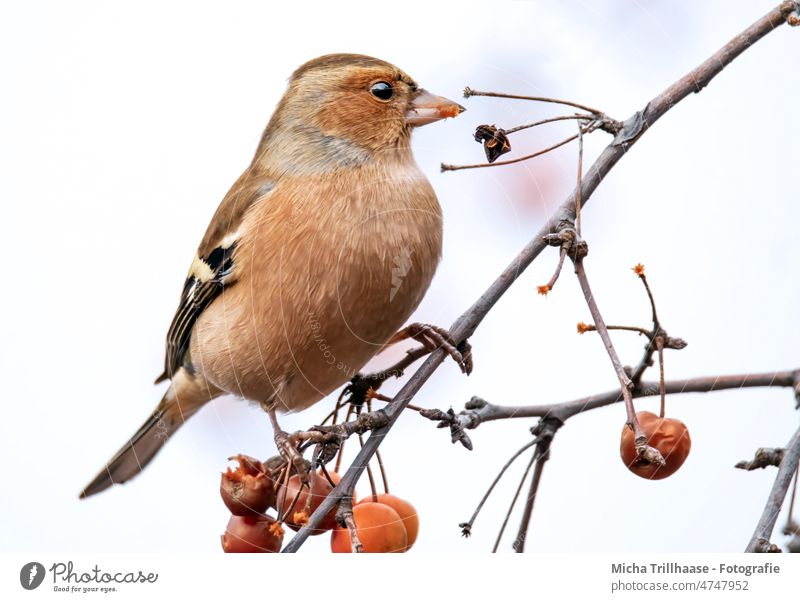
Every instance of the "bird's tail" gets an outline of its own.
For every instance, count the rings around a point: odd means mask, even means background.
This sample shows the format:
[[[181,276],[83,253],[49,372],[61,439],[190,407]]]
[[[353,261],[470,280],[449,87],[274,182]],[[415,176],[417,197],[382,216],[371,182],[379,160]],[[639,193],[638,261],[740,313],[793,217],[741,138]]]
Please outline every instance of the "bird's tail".
[[[115,484],[123,483],[139,474],[180,426],[207,402],[219,395],[220,391],[200,378],[192,375],[182,369],[176,375],[157,408],[125,445],[118,451],[94,479],[81,491],[80,498],[84,498],[100,492]]]

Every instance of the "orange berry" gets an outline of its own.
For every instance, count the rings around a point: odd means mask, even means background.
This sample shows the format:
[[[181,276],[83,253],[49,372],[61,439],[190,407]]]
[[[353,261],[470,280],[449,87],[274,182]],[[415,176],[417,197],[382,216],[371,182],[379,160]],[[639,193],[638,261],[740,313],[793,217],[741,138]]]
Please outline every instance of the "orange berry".
[[[651,412],[643,411],[636,414],[643,432],[647,437],[647,444],[660,452],[664,458],[666,463],[662,466],[650,463],[640,463],[637,459],[633,430],[626,425],[622,429],[620,449],[621,457],[627,468],[636,475],[646,479],[657,480],[665,478],[673,474],[682,466],[689,454],[691,447],[691,441],[688,429],[684,423],[674,418],[662,418]]]
[[[396,496],[388,493],[379,494],[374,498],[370,495],[360,501],[359,504],[361,504],[375,501],[386,505],[395,510],[402,520],[407,532],[407,545],[403,552],[411,548],[416,541],[419,529],[419,517],[417,511],[411,503]]]
[[[363,502],[353,507],[353,516],[356,527],[357,536],[363,546],[363,551],[369,553],[387,553],[402,552],[407,549],[407,533],[403,521],[395,510],[385,504],[372,502]],[[331,550],[336,553],[348,553],[352,551],[349,530],[338,526],[332,533],[331,540]]]

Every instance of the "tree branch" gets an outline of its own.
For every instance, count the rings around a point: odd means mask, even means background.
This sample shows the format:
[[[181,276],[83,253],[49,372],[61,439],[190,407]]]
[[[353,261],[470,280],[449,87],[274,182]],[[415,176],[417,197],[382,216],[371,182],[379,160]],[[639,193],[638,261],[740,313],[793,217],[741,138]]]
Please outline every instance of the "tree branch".
[[[475,396],[465,405],[465,409],[458,414],[460,424],[465,428],[473,429],[482,423],[498,420],[515,418],[552,417],[565,421],[577,414],[616,403],[622,400],[621,390],[617,389],[610,391],[565,402],[523,406],[502,406],[489,403]],[[793,387],[795,377],[800,373],[800,369],[794,370],[755,374],[711,376],[669,381],[664,382],[666,394],[677,394],[699,392],[712,392],[722,390],[761,387]],[[660,392],[660,382],[642,382],[631,391],[634,398],[657,396]]]
[[[778,469],[778,474],[773,485],[764,510],[745,552],[767,552],[780,551],[780,549],[769,541],[792,479],[800,462],[800,429],[799,427],[786,447]]]
[[[471,336],[490,310],[522,273],[546,247],[545,236],[556,231],[561,220],[574,221],[577,198],[583,207],[605,176],[641,136],[662,116],[690,93],[700,91],[725,67],[739,55],[763,37],[784,23],[800,6],[797,1],[786,1],[770,11],[697,67],[650,101],[646,106],[624,122],[624,126],[584,175],[581,191],[574,190],[543,227],[481,296],[449,329],[455,341],[462,341]],[[432,353],[401,389],[386,409],[389,420],[387,425],[373,432],[335,489],[320,505],[307,523],[284,548],[283,552],[295,552],[336,503],[342,492],[351,489],[403,410],[446,357],[442,349]]]

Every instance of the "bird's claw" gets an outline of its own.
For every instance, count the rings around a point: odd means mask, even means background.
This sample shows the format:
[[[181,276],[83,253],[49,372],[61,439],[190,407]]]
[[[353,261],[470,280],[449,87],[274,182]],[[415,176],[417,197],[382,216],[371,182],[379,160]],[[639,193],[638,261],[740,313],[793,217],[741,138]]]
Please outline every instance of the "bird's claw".
[[[470,375],[473,369],[472,347],[468,340],[465,339],[455,347],[462,354],[462,361],[459,366],[464,374]]]
[[[465,339],[458,344],[447,329],[435,325],[420,323],[411,323],[393,336],[389,343],[394,343],[408,338],[412,338],[422,344],[428,351],[432,352],[442,348],[457,364],[463,373],[469,375],[473,368],[471,344]]]
[[[296,440],[293,436],[289,436],[285,431],[280,430],[275,432],[275,442],[279,453],[288,463],[301,478],[306,483],[310,470],[310,464],[298,450]]]
[[[340,431],[328,426],[316,426],[311,430],[321,433],[323,436],[317,443],[314,454],[314,460],[317,465],[325,465],[334,459],[337,455],[346,438]]]

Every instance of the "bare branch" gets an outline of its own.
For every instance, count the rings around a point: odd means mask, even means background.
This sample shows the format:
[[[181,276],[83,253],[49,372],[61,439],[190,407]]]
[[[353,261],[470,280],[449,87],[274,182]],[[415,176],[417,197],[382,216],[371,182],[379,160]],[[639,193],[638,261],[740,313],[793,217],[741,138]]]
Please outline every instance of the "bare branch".
[[[752,537],[745,551],[750,552],[767,552],[780,551],[777,547],[769,541],[791,482],[800,462],[800,428],[798,428],[787,445],[778,469],[778,473],[768,498],[766,505]]]
[[[504,406],[492,404],[478,397],[474,397],[465,405],[465,409],[458,414],[459,420],[464,428],[473,429],[485,422],[508,419],[552,416],[564,421],[580,413],[613,404],[623,400],[619,389],[564,402],[522,406]],[[664,389],[667,394],[704,393],[732,389],[763,387],[794,387],[795,374],[800,374],[799,370],[795,370],[763,373],[708,376],[664,382]],[[657,396],[660,391],[660,382],[640,382],[632,392],[634,398]]]
[[[786,1],[763,16],[697,67],[647,103],[644,108],[625,121],[623,127],[584,175],[580,196],[582,207],[590,200],[592,194],[613,167],[635,143],[657,120],[689,94],[702,90],[715,76],[738,56],[767,34],[777,29],[798,7],[798,2]],[[295,552],[331,509],[342,492],[349,490],[360,476],[364,468],[403,410],[446,357],[444,350],[438,350],[431,354],[401,389],[386,410],[389,423],[373,432],[331,495],[322,502],[308,522],[284,548],[283,552]],[[577,192],[573,191],[543,227],[473,305],[462,314],[449,330],[455,341],[463,341],[470,336],[497,302],[522,273],[547,246],[546,235],[558,231],[561,221],[573,222]]]
[[[573,115],[558,116],[544,119],[528,124],[517,126],[507,129],[501,130],[506,134],[511,134],[526,129],[537,127],[542,125],[565,120],[578,120],[590,122],[594,120],[596,116],[589,114],[577,114]]]
[[[466,86],[463,93],[464,98],[476,96],[493,97],[524,100],[558,104],[574,107],[597,115],[602,114],[602,112],[587,106],[575,102],[546,97],[517,95],[474,90]]]
[[[541,479],[544,464],[549,460],[552,441],[557,430],[564,424],[560,420],[549,418],[543,418],[532,430],[537,436],[536,462],[526,503],[520,523],[517,536],[512,546],[516,553],[523,553],[533,509]]]

